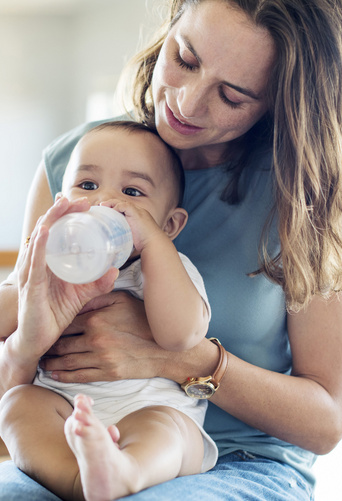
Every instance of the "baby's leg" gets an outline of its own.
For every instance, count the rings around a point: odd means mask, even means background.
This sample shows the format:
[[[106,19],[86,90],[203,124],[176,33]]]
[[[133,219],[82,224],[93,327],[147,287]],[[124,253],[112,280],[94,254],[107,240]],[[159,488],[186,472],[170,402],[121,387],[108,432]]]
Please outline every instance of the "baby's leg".
[[[65,421],[72,412],[72,406],[61,396],[51,391],[41,387],[32,385],[21,385],[7,392],[1,400],[0,411],[0,434],[6,445],[13,460],[19,468],[60,497],[67,500],[76,499],[84,499],[82,493],[77,462],[65,439],[64,432]]]
[[[82,395],[76,397],[74,412],[66,423],[65,430],[67,439],[78,461],[85,500],[90,501],[102,501],[116,499],[139,491],[150,486],[166,481],[181,475],[194,474],[200,472],[203,456],[203,439],[198,428],[190,418],[174,409],[162,406],[146,407],[127,416],[118,423],[117,427],[113,426],[107,430],[92,412],[90,399]]]

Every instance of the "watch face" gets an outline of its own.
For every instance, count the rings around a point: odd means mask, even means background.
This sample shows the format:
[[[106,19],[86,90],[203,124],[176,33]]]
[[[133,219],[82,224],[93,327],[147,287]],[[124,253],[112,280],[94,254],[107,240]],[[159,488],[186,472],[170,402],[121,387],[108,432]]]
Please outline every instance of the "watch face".
[[[208,399],[215,393],[215,389],[213,385],[210,383],[194,383],[189,385],[186,389],[186,391],[187,395],[193,398],[200,399]]]

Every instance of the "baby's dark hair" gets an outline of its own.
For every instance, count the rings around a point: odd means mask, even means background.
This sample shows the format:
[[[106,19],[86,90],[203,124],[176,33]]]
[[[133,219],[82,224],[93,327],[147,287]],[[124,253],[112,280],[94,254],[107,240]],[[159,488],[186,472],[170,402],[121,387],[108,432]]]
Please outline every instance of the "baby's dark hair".
[[[178,186],[177,206],[180,207],[183,201],[185,185],[185,178],[182,164],[177,154],[159,135],[157,131],[153,128],[140,122],[125,120],[120,120],[116,121],[110,121],[102,123],[89,131],[88,133],[99,131],[107,128],[118,129],[122,129],[130,132],[141,132],[150,133],[159,138],[164,145],[167,152],[168,153],[174,176]]]

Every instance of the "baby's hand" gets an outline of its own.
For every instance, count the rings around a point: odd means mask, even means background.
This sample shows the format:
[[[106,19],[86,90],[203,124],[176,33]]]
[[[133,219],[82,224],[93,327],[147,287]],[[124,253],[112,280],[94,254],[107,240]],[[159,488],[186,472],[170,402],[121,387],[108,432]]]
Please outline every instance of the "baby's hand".
[[[110,201],[101,203],[101,205],[110,207],[124,215],[131,229],[132,233],[134,246],[138,253],[141,253],[146,246],[156,239],[165,238],[164,231],[160,228],[155,220],[149,212],[144,208],[131,202],[111,200]]]

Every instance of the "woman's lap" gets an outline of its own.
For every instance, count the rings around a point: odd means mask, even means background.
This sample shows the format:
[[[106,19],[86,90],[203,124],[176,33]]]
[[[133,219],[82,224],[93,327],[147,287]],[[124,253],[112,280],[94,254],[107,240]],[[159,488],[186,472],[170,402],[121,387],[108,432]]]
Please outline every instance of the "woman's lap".
[[[60,499],[49,491],[37,483],[17,468],[12,461],[7,461],[0,464],[0,500],[13,501],[21,500],[30,501],[60,501]]]
[[[134,495],[122,499],[122,501],[173,501],[178,498],[187,501],[204,501],[208,500],[225,501],[304,501],[314,500],[311,489],[303,477],[291,467],[282,463],[259,457],[254,457],[241,451],[220,457],[216,467],[204,474],[182,477],[151,488]]]
[[[156,486],[131,496],[124,498],[125,501],[173,501],[178,498],[187,501],[204,501],[208,500],[223,501],[308,501],[314,499],[311,490],[301,475],[287,465],[260,457],[252,458],[242,452],[237,452],[220,457],[215,468],[203,474],[179,478]],[[9,501],[20,499],[27,501],[58,501],[57,497],[36,483],[16,468],[12,462],[0,463],[0,498]]]

